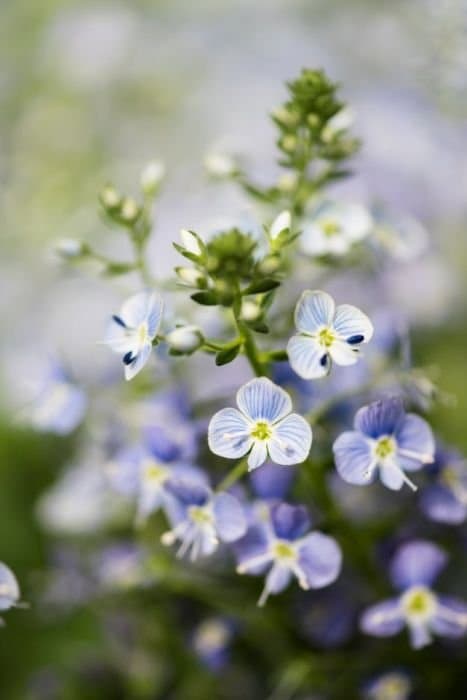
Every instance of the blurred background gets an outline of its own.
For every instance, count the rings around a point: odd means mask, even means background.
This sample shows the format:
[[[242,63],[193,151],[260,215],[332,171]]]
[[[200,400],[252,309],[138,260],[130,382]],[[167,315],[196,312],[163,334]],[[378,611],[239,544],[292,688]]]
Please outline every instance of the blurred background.
[[[167,182],[157,210],[158,238],[151,251],[153,268],[162,275],[174,261],[170,243],[182,227],[203,231],[225,218],[250,215],[249,205],[236,190],[206,184],[201,162],[209,149],[224,149],[243,156],[256,180],[267,183],[274,168],[273,129],[266,115],[284,99],[284,81],[295,76],[302,67],[323,67],[352,105],[363,149],[354,162],[355,176],[339,188],[368,204],[383,202],[396,211],[416,216],[430,233],[430,249],[409,268],[392,270],[392,298],[415,323],[416,363],[437,366],[440,386],[458,399],[436,409],[433,421],[447,439],[467,451],[467,395],[465,388],[467,269],[467,3],[463,0],[394,0],[390,3],[361,0],[215,0],[135,0],[128,2],[97,0],[2,0],[0,8],[0,272],[1,356],[0,423],[0,556],[16,573],[32,610],[12,612],[0,634],[0,696],[6,700],[147,697],[122,691],[115,666],[112,629],[105,628],[100,611],[89,605],[63,615],[51,615],[31,598],[49,560],[50,546],[35,517],[37,500],[73,452],[73,440],[37,434],[18,425],[14,417],[24,383],[38,358],[52,351],[63,356],[81,381],[89,382],[108,361],[107,353],[94,347],[109,309],[127,288],[120,281],[114,287],[77,273],[65,273],[50,253],[58,237],[75,237],[97,243],[104,249],[121,252],[98,218],[97,193],[110,179],[125,191],[132,189],[144,164],[160,157],[167,165]]]

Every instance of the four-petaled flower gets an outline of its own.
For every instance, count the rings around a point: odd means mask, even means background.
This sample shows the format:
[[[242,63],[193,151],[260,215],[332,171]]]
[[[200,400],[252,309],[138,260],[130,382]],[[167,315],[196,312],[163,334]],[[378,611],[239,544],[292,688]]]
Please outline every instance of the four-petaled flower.
[[[360,352],[360,346],[370,340],[373,334],[373,326],[368,317],[356,307],[346,304],[336,306],[332,296],[322,291],[305,290],[299,300],[295,310],[295,323],[298,333],[289,340],[287,350],[291,367],[300,376],[305,379],[314,379],[328,375],[333,361],[339,365],[352,365],[357,362]]]
[[[178,505],[172,512],[168,514],[171,521],[172,529],[163,534],[161,540],[164,545],[169,546],[178,541],[182,542],[176,556],[182,557],[191,550],[190,557],[193,562],[200,556],[210,556],[218,547],[220,541],[227,542],[233,542],[245,534],[247,526],[246,519],[242,505],[234,496],[226,492],[218,493],[213,493],[209,487],[190,479],[174,479],[168,481],[165,488],[173,495]]]
[[[380,637],[392,636],[398,633],[407,625],[412,647],[418,649],[432,642],[432,635],[454,638],[461,638],[467,631],[467,604],[457,599],[437,594],[431,589],[431,585],[447,562],[446,554],[437,546],[427,541],[417,540],[400,547],[390,564],[390,575],[393,585],[402,592],[397,598],[384,601],[369,608],[362,614],[361,627],[365,633]]]
[[[363,485],[371,483],[379,470],[380,479],[387,488],[398,491],[405,482],[414,490],[417,488],[407,476],[406,471],[418,471],[423,465],[433,462],[435,447],[433,435],[429,426],[423,419],[414,414],[406,414],[402,401],[398,398],[391,398],[375,402],[361,409],[356,413],[354,421],[354,430],[342,433],[334,443],[333,450],[337,471],[344,480],[352,484]]]
[[[458,452],[440,447],[436,450],[435,460],[429,472],[434,477],[434,481],[425,488],[421,495],[421,507],[425,515],[434,521],[454,525],[463,523],[467,517],[467,462]]]
[[[241,574],[260,574],[269,569],[263,591],[258,602],[260,606],[264,605],[269,595],[279,593],[287,587],[292,577],[296,577],[301,588],[305,590],[327,586],[335,580],[340,572],[342,555],[339,547],[334,539],[317,531],[307,534],[311,523],[305,506],[292,506],[286,503],[277,503],[269,507],[264,503],[259,503],[255,519],[245,536],[234,545],[238,561],[237,572]]]
[[[368,212],[363,206],[353,203],[343,203],[323,202],[305,223],[300,242],[303,252],[313,256],[342,256],[347,254],[354,244],[364,239],[371,231],[373,223],[372,218]]]
[[[125,379],[130,380],[140,371],[147,361],[151,352],[153,342],[161,324],[163,309],[163,301],[160,295],[156,293],[143,292],[132,296],[124,303],[118,315],[114,315],[105,341],[114,352],[121,354],[125,368]]]
[[[213,416],[209,424],[208,439],[210,449],[215,454],[232,459],[239,458],[248,453],[249,470],[255,469],[265,462],[268,456],[277,464],[290,465],[304,461],[309,454],[312,438],[311,428],[304,418],[292,412],[292,404],[289,395],[267,378],[263,377],[251,380],[237,391],[237,404],[240,410],[233,408],[224,408]]]

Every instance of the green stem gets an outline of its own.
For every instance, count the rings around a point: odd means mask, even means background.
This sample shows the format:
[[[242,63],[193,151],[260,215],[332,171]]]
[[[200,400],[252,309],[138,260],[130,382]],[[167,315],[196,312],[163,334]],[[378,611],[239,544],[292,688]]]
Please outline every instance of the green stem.
[[[237,463],[220,483],[217,488],[218,493],[219,492],[227,490],[239,480],[248,470],[248,464],[247,457],[244,457],[241,461]]]

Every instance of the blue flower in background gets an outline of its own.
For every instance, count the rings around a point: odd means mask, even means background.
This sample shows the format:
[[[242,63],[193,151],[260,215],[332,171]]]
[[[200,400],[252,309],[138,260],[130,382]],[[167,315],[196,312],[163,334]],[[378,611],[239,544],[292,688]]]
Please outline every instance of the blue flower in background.
[[[249,470],[253,470],[265,462],[268,456],[277,464],[290,465],[304,461],[309,454],[312,438],[311,428],[303,417],[291,412],[292,404],[289,395],[282,389],[265,377],[251,380],[237,391],[237,404],[240,410],[233,408],[224,408],[213,416],[209,424],[208,437],[209,446],[212,452],[221,456],[233,459],[242,457],[248,453]]]
[[[293,467],[285,469],[282,467],[269,462],[250,473],[250,480],[254,493],[259,499],[266,500],[277,500],[284,499],[289,491],[296,476],[296,471]]]
[[[52,361],[39,385],[38,390],[32,404],[27,411],[27,418],[37,430],[52,432],[61,435],[66,435],[72,432],[82,421],[87,407],[87,398],[85,392],[73,382],[59,363]]]
[[[277,503],[269,507],[262,503],[258,509],[256,522],[250,526],[246,535],[234,546],[238,561],[237,572],[241,574],[261,574],[268,570],[263,591],[258,602],[260,606],[264,605],[269,595],[279,593],[287,587],[292,577],[296,577],[301,588],[305,590],[327,586],[335,580],[340,572],[342,555],[339,547],[334,539],[317,531],[307,534],[311,523],[305,506],[292,506],[286,503]]]
[[[436,450],[435,460],[430,471],[433,477],[433,482],[424,489],[421,495],[420,505],[425,515],[432,520],[452,525],[462,524],[467,518],[467,462],[457,451],[440,448]]]
[[[298,333],[289,340],[287,348],[290,363],[294,371],[303,379],[313,379],[325,376],[329,373],[333,362],[339,365],[348,366],[356,363],[360,354],[360,346],[370,340],[373,334],[373,326],[368,317],[356,307],[346,304],[336,306],[332,296],[322,291],[305,290],[299,300],[295,310],[295,323]]]
[[[17,607],[19,605],[20,593],[19,585],[15,576],[11,569],[0,561],[0,611],[6,611],[13,607]],[[0,618],[0,624],[4,624],[2,618]]]
[[[115,352],[122,355],[123,363],[125,367],[125,378],[130,381],[143,367],[147,361],[152,349],[152,345],[161,324],[163,309],[163,301],[159,294],[155,293],[142,292],[131,297],[123,304],[118,315],[114,315],[105,342]]]
[[[214,672],[218,672],[222,670],[229,661],[229,655],[230,647],[234,633],[234,626],[230,621],[221,617],[209,617],[201,622],[195,629],[191,640],[191,644],[195,653],[206,667]]]
[[[365,633],[380,637],[388,637],[399,633],[404,627],[408,628],[412,647],[416,649],[421,648],[432,642],[432,635],[442,636],[455,639],[463,636],[467,631],[467,604],[455,598],[437,594],[431,589],[431,585],[447,563],[447,557],[443,550],[428,541],[418,540],[402,546],[396,553],[390,565],[390,577],[393,584],[401,593],[398,597],[379,603],[367,609],[363,614],[361,620],[361,628]]]
[[[395,669],[383,673],[372,679],[367,683],[363,689],[363,697],[367,700],[408,700],[413,690],[413,684],[409,675],[405,671]]]
[[[361,205],[353,203],[325,201],[318,206],[309,218],[305,220],[302,236],[300,238],[300,248],[307,254],[314,256],[322,256],[326,255],[337,256],[346,255],[355,244],[361,241],[370,234],[372,227],[372,219],[370,213]]]
[[[161,542],[168,547],[177,541],[181,543],[177,556],[182,557],[190,551],[190,557],[193,562],[200,556],[210,556],[218,547],[220,542],[232,542],[240,538],[245,534],[247,526],[244,510],[240,502],[232,495],[228,493],[213,493],[209,487],[191,479],[170,479],[166,485],[166,489],[174,496],[178,507],[168,514],[173,528],[162,535]]]
[[[359,410],[355,415],[354,424],[355,430],[342,433],[334,443],[333,448],[336,467],[339,474],[346,481],[353,484],[364,485],[371,483],[375,478],[378,471],[381,480],[389,489],[399,490],[405,482],[414,490],[417,488],[407,476],[405,471],[417,471],[425,464],[433,462],[435,449],[435,444],[432,432],[426,421],[414,414],[406,414],[402,401],[398,398],[390,398],[375,402]]]

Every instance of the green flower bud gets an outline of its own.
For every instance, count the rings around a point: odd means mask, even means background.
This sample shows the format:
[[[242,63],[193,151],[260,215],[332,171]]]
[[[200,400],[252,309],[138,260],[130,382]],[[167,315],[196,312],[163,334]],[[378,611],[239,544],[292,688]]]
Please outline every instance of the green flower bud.
[[[177,351],[177,352],[189,354],[198,349],[204,343],[204,338],[200,329],[194,325],[189,325],[176,328],[167,335],[165,339],[170,348]]]
[[[161,183],[165,176],[165,166],[163,162],[159,160],[155,160],[147,164],[147,165],[142,172],[140,182],[142,191],[149,196],[154,196],[157,192]]]

